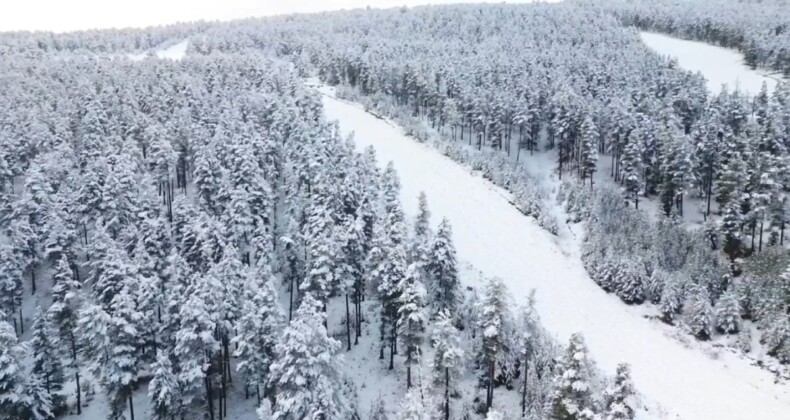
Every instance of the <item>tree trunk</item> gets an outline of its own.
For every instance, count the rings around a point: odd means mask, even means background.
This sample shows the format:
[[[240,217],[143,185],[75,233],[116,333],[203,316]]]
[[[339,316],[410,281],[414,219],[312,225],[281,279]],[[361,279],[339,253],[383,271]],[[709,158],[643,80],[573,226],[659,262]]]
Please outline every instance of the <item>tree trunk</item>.
[[[450,412],[449,391],[449,368],[445,368],[445,387],[444,416],[444,420],[449,420],[450,416]]]
[[[80,379],[79,370],[75,367],[76,373],[75,371],[75,376],[77,392],[77,414],[81,416],[81,398]]]
[[[524,365],[524,379],[523,377],[524,384],[522,392],[522,417],[525,417],[526,413],[526,402],[527,388],[528,366],[528,360],[525,352]]]
[[[134,414],[133,399],[131,390],[130,389],[128,401],[129,402],[130,418],[132,420],[134,420],[135,417]]]
[[[30,294],[35,295],[36,291],[36,281],[35,268],[35,264],[31,264],[31,269],[30,267],[31,273],[31,283],[32,289]]]
[[[345,295],[346,311],[346,319],[347,347],[347,351],[351,351],[351,328],[350,326],[351,322],[349,304],[349,298],[348,293],[347,291]]]

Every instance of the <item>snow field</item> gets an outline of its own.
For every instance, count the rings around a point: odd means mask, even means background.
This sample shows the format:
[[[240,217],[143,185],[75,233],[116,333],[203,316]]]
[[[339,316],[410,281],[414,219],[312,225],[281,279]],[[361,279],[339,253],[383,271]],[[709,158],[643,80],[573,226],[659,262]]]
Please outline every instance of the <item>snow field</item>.
[[[735,50],[720,47],[701,42],[685,40],[661,34],[642,31],[639,35],[643,42],[658,53],[676,58],[680,66],[689,71],[702,73],[706,79],[709,92],[713,94],[719,93],[724,85],[731,91],[737,88],[741,91],[753,95],[759,93],[763,82],[767,83],[769,95],[774,90],[779,80],[773,77],[765,76],[762,72],[753,70],[743,63],[743,57],[741,53]]]

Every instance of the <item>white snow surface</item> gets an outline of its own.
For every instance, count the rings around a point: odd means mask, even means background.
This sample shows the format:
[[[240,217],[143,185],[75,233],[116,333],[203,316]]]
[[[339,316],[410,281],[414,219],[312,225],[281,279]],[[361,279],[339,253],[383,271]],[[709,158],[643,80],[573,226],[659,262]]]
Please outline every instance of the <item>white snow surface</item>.
[[[778,77],[768,76],[759,70],[753,70],[744,63],[742,54],[735,50],[712,45],[708,43],[685,40],[661,34],[649,32],[640,32],[640,36],[643,42],[658,53],[676,58],[680,67],[693,72],[701,72],[707,81],[708,90],[717,95],[725,83],[730,91],[738,87],[740,91],[754,95],[760,92],[763,81],[767,83],[769,94],[773,91],[779,81]]]
[[[177,43],[157,48],[152,52],[158,59],[168,59],[177,61],[182,59],[185,57],[189,44],[189,39],[185,39]],[[150,54],[147,50],[139,53],[130,53],[126,56],[133,61],[140,61],[144,59]]]
[[[578,241],[564,227],[559,239],[540,228],[532,218],[526,217],[507,202],[507,193],[441,155],[430,147],[405,136],[397,125],[367,113],[358,105],[335,99],[331,88],[322,87],[326,118],[338,121],[341,133],[352,134],[359,149],[371,145],[375,148],[381,167],[393,160],[401,180],[401,198],[406,212],[413,217],[420,191],[426,192],[433,217],[432,223],[446,216],[452,224],[459,261],[471,264],[487,275],[501,277],[517,303],[523,303],[530,289],[537,289],[537,307],[545,327],[565,342],[572,333],[579,331],[585,335],[592,357],[607,374],[612,375],[619,362],[631,364],[635,386],[643,395],[649,418],[740,420],[751,420],[788,418],[790,411],[790,388],[784,383],[775,383],[773,375],[728,352],[713,354],[701,352],[695,343],[678,339],[666,332],[668,327],[644,318],[642,309],[624,305],[614,296],[607,294],[590,279],[579,258]]]

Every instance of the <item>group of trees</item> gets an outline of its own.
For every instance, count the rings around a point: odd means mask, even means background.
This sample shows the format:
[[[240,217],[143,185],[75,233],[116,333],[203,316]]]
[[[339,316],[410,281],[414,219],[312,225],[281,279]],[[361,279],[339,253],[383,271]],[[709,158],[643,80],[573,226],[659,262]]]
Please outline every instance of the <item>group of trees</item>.
[[[358,154],[333,125],[323,122],[320,102],[287,67],[257,55],[224,54],[186,59],[182,62],[97,59],[76,54],[63,61],[56,54],[46,59],[15,54],[3,62],[3,105],[0,120],[2,206],[3,256],[0,278],[3,340],[0,373],[0,417],[48,419],[67,410],[63,382],[74,380],[77,415],[84,405],[85,373],[89,371],[106,395],[110,418],[134,417],[135,390],[147,383],[152,418],[228,417],[228,394],[234,382],[259,400],[272,399],[274,418],[299,418],[322,412],[325,418],[351,418],[354,409],[336,350],[339,344],[326,333],[326,299],[344,293],[361,299],[361,277],[351,269],[364,263],[362,255],[354,254],[353,227],[362,224],[376,200],[377,173],[368,157]],[[35,316],[30,339],[20,344],[17,338],[30,328],[21,309],[25,291],[31,291],[42,305]],[[281,279],[294,289],[288,318],[280,305]],[[277,237],[295,237],[292,249]]]
[[[738,1],[715,0],[693,1],[660,0],[656,1],[603,1],[595,3],[613,12],[627,25],[633,25],[645,30],[664,32],[683,38],[706,42],[740,50],[744,54],[747,64],[753,67],[770,68],[790,77],[790,29],[786,17],[790,12],[790,5],[782,0],[760,0]]]
[[[399,180],[392,165],[380,172],[372,149],[357,154],[351,141],[341,137],[336,126],[323,121],[320,103],[288,66],[252,50],[193,54],[179,62],[96,57],[91,54],[122,50],[112,32],[100,48],[102,33],[72,36],[86,43],[67,47],[53,34],[32,47],[29,33],[3,37],[9,59],[0,63],[4,78],[0,110],[0,221],[2,237],[0,272],[0,415],[11,418],[49,419],[68,411],[80,414],[88,399],[84,392],[95,379],[108,402],[108,418],[232,418],[229,396],[235,389],[256,400],[263,418],[359,418],[355,387],[338,353],[358,345],[365,323],[378,322],[381,357],[391,370],[396,360],[406,365],[405,387],[419,389],[408,394],[444,420],[454,417],[451,400],[460,395],[461,379],[473,368],[485,393],[477,410],[487,413],[493,405],[495,388],[519,385],[522,415],[543,418],[556,399],[561,407],[580,397],[597,413],[611,410],[598,389],[572,397],[559,381],[563,371],[556,345],[541,328],[532,303],[516,317],[501,281],[491,280],[481,301],[462,289],[449,220],[432,228],[427,198],[421,195],[417,218],[411,228],[400,204]],[[141,387],[147,387],[150,412],[134,412]],[[39,301],[31,326],[22,302]],[[342,311],[342,326],[330,324],[330,312]],[[416,371],[430,365],[431,377],[425,381]],[[345,334],[341,344],[329,330],[340,327]],[[592,368],[580,380],[599,381]]]
[[[735,333],[736,315],[757,321],[769,353],[787,361],[787,313],[785,239],[788,210],[790,127],[790,89],[785,85],[750,96],[726,87],[717,95],[708,95],[702,77],[681,70],[674,61],[658,56],[640,42],[636,33],[619,26],[617,7],[603,8],[590,1],[524,7],[503,5],[354,11],[333,15],[333,25],[320,25],[310,16],[269,20],[265,29],[254,31],[241,25],[211,28],[212,34],[228,43],[211,41],[194,47],[204,54],[238,45],[267,49],[277,39],[275,53],[289,57],[303,73],[315,68],[324,82],[338,84],[387,114],[420,120],[442,132],[452,144],[465,144],[482,152],[481,164],[448,146],[445,153],[483,171],[486,176],[514,192],[515,205],[529,209],[529,199],[521,206],[518,184],[534,182],[534,178],[510,176],[514,171],[499,171],[505,154],[518,163],[522,151],[553,150],[557,157],[555,170],[560,176],[572,174],[594,190],[593,180],[608,175],[620,184],[620,191],[604,191],[593,199],[578,191],[569,205],[578,218],[590,216],[593,222],[588,224],[586,263],[595,280],[630,304],[651,301],[662,306],[662,318],[671,323],[681,311],[693,309],[696,315],[685,317],[697,337],[708,338],[717,331]],[[686,232],[682,224],[688,197],[698,199],[707,226],[698,233]],[[756,261],[770,260],[772,268],[755,276],[739,267],[740,258],[760,254]],[[650,199],[658,200],[659,221],[655,224],[632,210]],[[729,320],[719,327],[713,319]],[[747,6],[747,17],[758,6]],[[633,227],[621,222],[634,219]],[[501,27],[511,28],[504,37]],[[774,40],[786,33],[779,29]]]

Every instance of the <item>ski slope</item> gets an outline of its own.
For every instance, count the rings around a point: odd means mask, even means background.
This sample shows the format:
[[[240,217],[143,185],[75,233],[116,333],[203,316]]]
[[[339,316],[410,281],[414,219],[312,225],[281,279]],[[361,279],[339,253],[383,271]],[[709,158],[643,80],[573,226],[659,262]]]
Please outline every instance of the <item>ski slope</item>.
[[[544,231],[530,218],[524,216],[508,203],[505,192],[466,170],[427,146],[407,138],[396,125],[367,113],[361,107],[333,98],[331,88],[323,87],[325,114],[328,119],[338,121],[341,133],[353,133],[358,147],[374,146],[381,166],[392,160],[401,178],[403,205],[411,217],[417,208],[417,195],[425,190],[433,216],[432,224],[446,216],[452,223],[459,260],[473,265],[487,275],[502,277],[516,302],[522,302],[531,288],[537,289],[538,310],[546,327],[564,342],[573,332],[580,331],[584,334],[593,357],[607,374],[613,374],[618,362],[630,362],[636,387],[644,396],[649,418],[740,420],[750,420],[790,418],[790,388],[785,384],[775,384],[772,375],[731,354],[723,354],[716,358],[699,351],[693,345],[671,337],[662,326],[643,318],[638,308],[624,306],[616,297],[606,294],[587,275],[578,256],[578,241],[571,238],[560,239]]]

